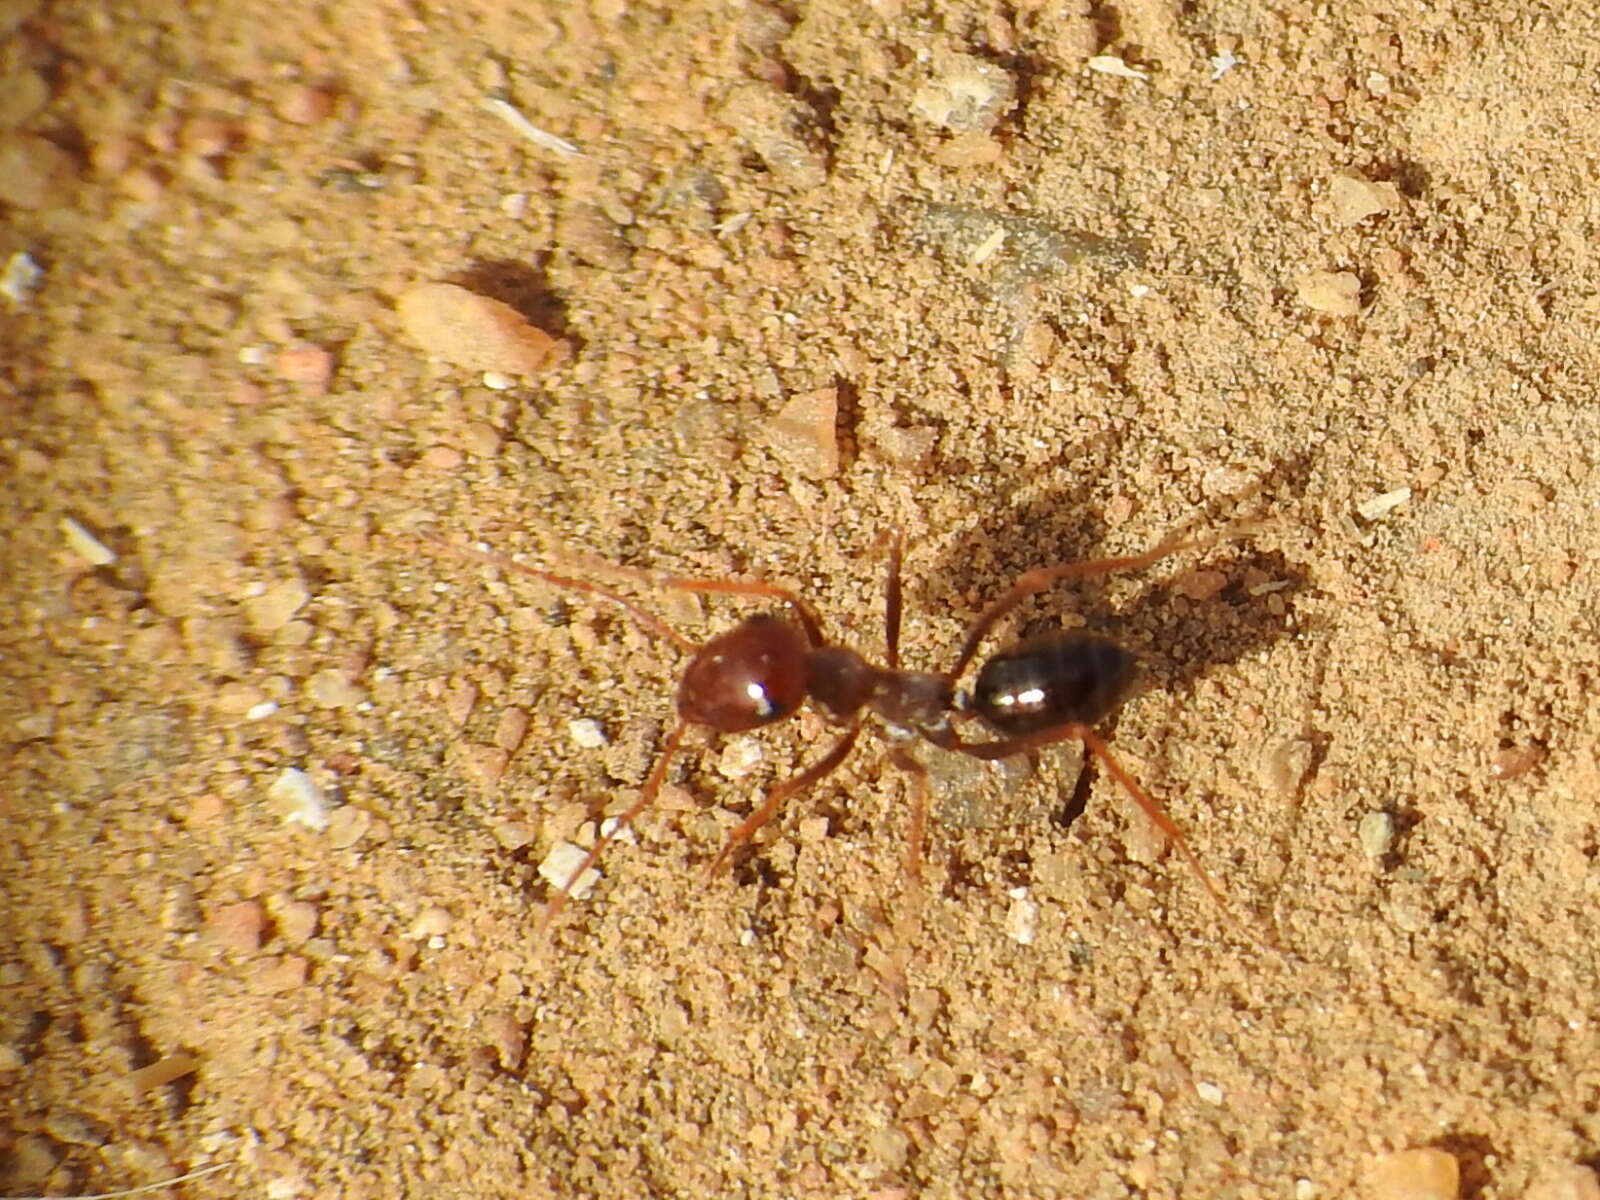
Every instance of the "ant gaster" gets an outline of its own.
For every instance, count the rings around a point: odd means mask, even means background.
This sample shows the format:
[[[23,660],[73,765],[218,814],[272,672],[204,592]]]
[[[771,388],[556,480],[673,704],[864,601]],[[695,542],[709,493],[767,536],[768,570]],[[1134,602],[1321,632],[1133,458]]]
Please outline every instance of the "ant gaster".
[[[750,617],[699,646],[612,589],[486,553],[431,542],[432,548],[531,576],[561,588],[586,592],[621,606],[649,629],[693,655],[678,684],[676,724],[670,732],[637,799],[598,840],[549,901],[541,927],[555,920],[571,889],[623,830],[654,801],[689,728],[702,725],[720,734],[742,733],[792,716],[808,698],[841,733],[828,752],[804,771],[771,787],[759,807],[735,829],[709,869],[714,873],[790,799],[832,773],[854,748],[869,712],[887,725],[891,759],[916,781],[906,862],[914,879],[919,878],[928,794],[928,771],[906,747],[918,740],[984,761],[1008,758],[1071,738],[1082,742],[1175,846],[1215,900],[1225,906],[1222,895],[1175,823],[1118,762],[1093,728],[1120,705],[1134,676],[1136,656],[1109,638],[1072,630],[1046,634],[1010,645],[982,663],[968,698],[955,687],[993,626],[1025,599],[1060,582],[1145,567],[1193,544],[1172,537],[1143,554],[1055,565],[1025,571],[972,622],[953,665],[941,674],[903,670],[899,661],[902,537],[892,538],[885,594],[885,664],[877,667],[855,651],[829,641],[810,602],[788,588],[760,581],[652,577],[618,565],[609,569],[684,591],[766,598],[787,604],[794,619],[769,613]],[[975,717],[999,736],[991,740],[967,741],[955,725]]]

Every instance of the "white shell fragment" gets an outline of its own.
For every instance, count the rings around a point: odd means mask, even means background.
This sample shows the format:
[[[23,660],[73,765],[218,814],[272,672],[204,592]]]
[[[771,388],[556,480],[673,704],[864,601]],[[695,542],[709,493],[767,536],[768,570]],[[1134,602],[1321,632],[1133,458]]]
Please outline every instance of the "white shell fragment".
[[[1093,71],[1122,78],[1144,81],[1149,79],[1149,74],[1131,67],[1120,57],[1113,55],[1097,55],[1086,60],[1086,66]]]
[[[117,555],[101,542],[83,525],[71,517],[63,517],[58,524],[69,549],[92,566],[99,567],[110,565],[116,561]]]
[[[1371,498],[1358,505],[1356,510],[1360,516],[1369,521],[1374,520],[1405,503],[1411,498],[1412,492],[1410,487],[1402,487]]]
[[[608,738],[603,726],[594,718],[578,718],[568,721],[568,732],[573,742],[579,747],[585,749],[596,749],[607,744]]]
[[[12,307],[24,307],[43,278],[43,271],[26,251],[18,251],[9,258],[0,274],[0,293]]]
[[[1038,903],[1031,899],[1027,887],[1017,887],[1009,891],[1010,901],[1005,922],[1007,936],[1022,945],[1032,945],[1036,939],[1040,909]]]
[[[587,867],[575,881],[572,877],[589,853],[583,848],[568,841],[557,841],[537,867],[538,874],[554,888],[565,891],[571,899],[582,900],[587,898],[601,877],[599,869],[594,866]]]
[[[1363,851],[1370,858],[1382,858],[1391,851],[1395,838],[1395,825],[1392,815],[1386,812],[1374,811],[1363,815],[1358,824],[1357,837]]]
[[[294,768],[285,768],[268,790],[268,799],[274,811],[287,823],[295,823],[319,832],[328,828],[330,807],[323,792],[305,771]]]
[[[484,110],[498,117],[525,139],[542,148],[567,157],[584,157],[583,152],[570,142],[535,126],[516,108],[502,99],[491,97],[484,97],[479,104]]]

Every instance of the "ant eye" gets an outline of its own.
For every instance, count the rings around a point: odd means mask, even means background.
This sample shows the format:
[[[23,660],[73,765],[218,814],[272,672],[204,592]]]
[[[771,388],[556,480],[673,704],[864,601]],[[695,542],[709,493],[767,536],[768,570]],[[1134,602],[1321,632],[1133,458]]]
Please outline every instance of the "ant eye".
[[[806,655],[810,647],[802,630],[777,616],[756,616],[704,644],[683,675],[678,696],[679,715],[686,721],[703,724],[724,733],[742,732],[780,720],[797,710],[807,694]]]

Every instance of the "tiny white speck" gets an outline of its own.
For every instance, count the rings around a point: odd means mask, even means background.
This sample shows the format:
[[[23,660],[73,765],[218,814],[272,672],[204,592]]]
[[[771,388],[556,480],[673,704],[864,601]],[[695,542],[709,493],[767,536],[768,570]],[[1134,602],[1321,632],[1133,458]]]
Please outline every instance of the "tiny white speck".
[[[273,715],[278,711],[279,707],[276,701],[269,700],[254,705],[246,711],[245,718],[250,721],[257,721],[265,719]]]
[[[108,566],[116,561],[115,553],[98,540],[86,527],[71,517],[62,517],[58,523],[69,548],[81,558],[93,566]]]
[[[1224,1097],[1223,1089],[1217,1084],[1207,1081],[1196,1082],[1195,1089],[1200,1099],[1212,1105],[1220,1105]]]
[[[18,251],[9,258],[0,276],[0,292],[12,307],[23,307],[29,300],[43,277],[43,271],[26,251]]]
[[[591,718],[577,718],[568,722],[569,735],[577,746],[584,749],[595,749],[607,744],[607,735],[599,722]]]
[[[1148,80],[1149,74],[1131,67],[1120,56],[1108,55],[1098,55],[1088,59],[1085,64],[1089,69],[1096,72],[1133,80]]]
[[[1230,50],[1224,50],[1209,58],[1209,64],[1212,68],[1211,81],[1214,82],[1218,80],[1241,62]]]

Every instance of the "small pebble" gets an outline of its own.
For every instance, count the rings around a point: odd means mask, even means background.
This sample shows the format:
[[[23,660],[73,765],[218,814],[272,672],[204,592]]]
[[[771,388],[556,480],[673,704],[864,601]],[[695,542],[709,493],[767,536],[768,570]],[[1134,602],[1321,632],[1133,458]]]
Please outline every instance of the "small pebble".
[[[1357,505],[1356,512],[1368,521],[1374,520],[1400,506],[1410,500],[1412,493],[1410,487],[1401,487],[1368,499]]]
[[[1352,226],[1369,217],[1395,210],[1402,203],[1399,191],[1394,183],[1375,183],[1352,171],[1335,177],[1329,185],[1328,204],[1335,223],[1342,226]]]
[[[510,1012],[502,1011],[488,1014],[482,1019],[481,1028],[489,1040],[488,1044],[497,1052],[501,1066],[507,1070],[515,1070],[521,1063],[526,1053],[528,1040],[527,1031],[523,1024]]]
[[[279,934],[288,945],[300,945],[314,937],[319,920],[319,910],[315,904],[305,901],[289,901],[278,906],[275,915]]]
[[[491,833],[497,843],[505,850],[514,852],[531,843],[537,837],[537,832],[531,824],[521,821],[507,820],[498,822],[492,826]]]
[[[911,102],[912,111],[929,123],[956,133],[989,133],[1014,103],[1016,91],[1015,81],[1003,67],[980,58],[964,54],[951,54],[934,62],[935,77],[917,91]]]
[[[442,906],[427,906],[420,911],[408,930],[406,936],[412,939],[424,939],[444,936],[449,933],[453,925],[453,915]]]
[[[277,370],[283,378],[311,396],[325,396],[334,373],[335,361],[334,355],[323,347],[311,345],[292,348],[280,352],[277,358]]]
[[[267,919],[265,909],[259,901],[250,900],[223,906],[212,911],[206,918],[207,932],[225,948],[242,953],[254,953],[260,948]]]
[[[571,899],[585,900],[601,877],[599,869],[591,865],[568,889],[567,882],[589,853],[581,847],[566,841],[557,841],[538,867],[538,874],[558,891],[566,887]]]
[[[462,743],[459,751],[464,768],[480,788],[491,791],[497,787],[509,766],[510,754],[501,747],[474,743]]]
[[[500,749],[513,755],[523,743],[531,720],[526,711],[516,706],[508,706],[501,711],[494,734],[494,743]]]
[[[1370,858],[1380,858],[1388,854],[1392,848],[1395,834],[1393,816],[1386,812],[1369,812],[1362,817],[1358,824],[1358,839],[1364,853]]]
[[[256,991],[267,994],[280,994],[295,991],[304,985],[308,976],[309,965],[306,959],[297,955],[286,955],[264,962],[257,971],[252,982]]]
[[[608,740],[606,733],[599,722],[591,718],[576,718],[568,722],[568,732],[573,742],[579,747],[585,749],[594,749],[604,746]]]
[[[285,768],[267,791],[269,804],[285,823],[295,823],[315,831],[322,831],[329,826],[329,805],[322,791],[305,771],[295,768]]]
[[[509,305],[449,283],[419,283],[405,290],[397,299],[397,313],[406,332],[427,354],[460,368],[476,372],[500,371],[510,375],[532,375],[553,366],[565,356],[566,344],[535,326]]]
[[[313,125],[325,119],[332,113],[336,97],[330,90],[297,84],[288,86],[277,95],[274,106],[275,113],[282,119],[290,123],[303,126]]]
[[[269,586],[262,594],[245,599],[241,605],[243,615],[253,631],[259,634],[271,634],[284,627],[309,600],[310,596],[300,579],[296,578],[281,581]]]
[[[799,394],[792,398],[765,426],[765,440],[777,457],[800,474],[813,478],[831,478],[840,470],[840,454],[837,437],[838,391],[832,387]]]
[[[1215,1106],[1221,1105],[1224,1098],[1224,1090],[1214,1082],[1206,1081],[1200,1081],[1195,1083],[1195,1091],[1199,1098],[1206,1103]]]
[[[759,768],[764,756],[763,746],[757,739],[749,737],[729,738],[718,757],[717,770],[727,780],[736,781],[747,777]]]
[[[1453,1156],[1437,1148],[1415,1148],[1378,1157],[1369,1164],[1366,1174],[1367,1193],[1371,1200],[1457,1200],[1459,1189],[1459,1164]]]
[[[27,304],[43,278],[44,272],[26,251],[17,251],[11,255],[0,275],[0,293],[12,307],[20,308]]]
[[[1312,271],[1302,275],[1296,282],[1296,294],[1301,303],[1312,310],[1334,316],[1346,317],[1358,314],[1360,310],[1360,282],[1357,276],[1349,272]]]
[[[70,187],[77,173],[77,165],[73,156],[43,137],[26,133],[0,134],[0,201],[17,208],[33,210],[59,206],[66,201]]]
[[[353,683],[342,669],[330,668],[315,673],[306,681],[305,690],[308,697],[319,706],[332,709],[350,708],[362,703],[367,697],[365,690]]]
[[[1310,741],[1302,738],[1288,738],[1274,741],[1264,747],[1258,765],[1258,778],[1262,785],[1280,794],[1292,794],[1302,786],[1310,772],[1315,756],[1315,747]]]
[[[1009,894],[1011,899],[1005,922],[1007,935],[1021,945],[1032,945],[1036,939],[1040,906],[1029,897],[1028,889],[1023,887],[1011,889]]]
[[[221,819],[226,814],[226,802],[216,793],[204,793],[191,800],[187,817],[187,823],[201,825],[213,823]]]
[[[365,837],[373,825],[372,815],[367,810],[354,805],[344,805],[332,811],[326,822],[329,846],[334,849],[348,849]]]
[[[444,446],[432,446],[419,457],[417,464],[422,470],[440,474],[450,473],[458,469],[465,460],[463,453],[454,447]]]
[[[1536,1172],[1535,1181],[1523,1195],[1522,1200],[1600,1200],[1600,1181],[1589,1167],[1575,1163],[1566,1163],[1544,1168]]]
[[[267,696],[259,687],[242,681],[228,681],[218,687],[213,697],[213,703],[218,712],[231,716],[244,716],[260,705],[268,702]]]

